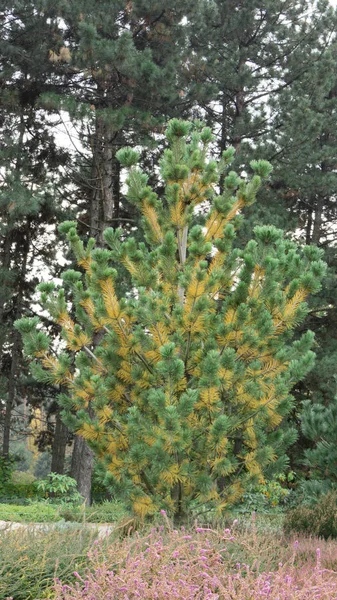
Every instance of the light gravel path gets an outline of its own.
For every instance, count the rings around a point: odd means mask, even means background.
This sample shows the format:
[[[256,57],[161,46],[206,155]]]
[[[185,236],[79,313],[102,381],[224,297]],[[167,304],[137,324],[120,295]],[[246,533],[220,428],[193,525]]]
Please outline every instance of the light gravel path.
[[[101,538],[110,534],[114,530],[114,526],[110,524],[104,524],[86,523],[84,524],[71,522],[39,523],[27,523],[6,521],[0,520],[0,530],[13,531],[22,529],[26,530],[28,529],[38,531],[64,530],[68,528],[72,530],[78,526],[78,528],[86,528],[94,531],[98,531],[98,537]]]

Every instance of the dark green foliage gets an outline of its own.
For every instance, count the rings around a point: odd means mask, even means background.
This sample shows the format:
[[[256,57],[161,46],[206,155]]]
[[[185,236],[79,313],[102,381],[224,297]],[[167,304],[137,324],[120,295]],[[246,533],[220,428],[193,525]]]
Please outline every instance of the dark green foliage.
[[[302,505],[288,512],[284,520],[284,528],[286,533],[301,533],[310,536],[314,536],[321,537],[325,539],[332,538],[337,538],[337,493],[328,493],[323,497],[312,507]]]
[[[312,443],[313,447],[307,448],[304,452],[304,463],[309,469],[309,473],[311,480],[305,482],[302,486],[305,496],[313,499],[321,494],[325,493],[330,489],[335,490],[337,487],[337,396],[326,406],[320,403],[313,403],[309,401],[304,402],[301,417],[301,429],[304,436]]]

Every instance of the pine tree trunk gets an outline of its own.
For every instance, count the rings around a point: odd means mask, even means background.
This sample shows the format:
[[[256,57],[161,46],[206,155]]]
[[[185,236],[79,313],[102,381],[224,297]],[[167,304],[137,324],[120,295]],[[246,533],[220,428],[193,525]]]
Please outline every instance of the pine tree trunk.
[[[16,392],[16,382],[20,345],[20,335],[16,330],[13,334],[14,340],[13,339],[11,368],[9,377],[5,416],[4,420],[3,443],[2,452],[3,456],[8,457],[9,455],[10,432],[11,426],[12,413],[15,402]]]
[[[319,244],[320,239],[321,235],[321,231],[323,215],[324,201],[324,199],[321,195],[317,201],[315,208],[312,234],[311,241],[312,244]]]
[[[65,460],[65,456],[68,438],[68,429],[61,419],[60,412],[57,410],[56,417],[55,430],[53,442],[52,447],[52,452],[51,471],[56,473],[63,474],[64,472]]]
[[[90,206],[90,223],[91,235],[96,238],[99,246],[103,246],[104,242],[103,233],[106,228],[112,226],[117,227],[119,214],[119,190],[120,168],[115,155],[118,148],[116,144],[116,138],[117,134],[105,121],[101,116],[96,116],[96,129],[92,145],[93,153],[93,171],[94,189]]]
[[[118,148],[116,139],[118,134],[106,121],[102,116],[96,115],[96,129],[92,141],[93,163],[93,193],[91,198],[89,211],[90,235],[96,239],[97,246],[101,247],[105,245],[103,234],[107,227],[118,227],[120,192],[120,167],[115,155]],[[93,468],[93,453],[83,438],[76,436],[72,458],[71,475],[77,482],[79,491],[89,505],[91,500],[91,479]]]
[[[74,445],[72,456],[71,469],[70,476],[77,481],[78,490],[84,499],[87,505],[91,505],[91,483],[93,467],[93,453],[84,439],[80,436],[75,436]]]

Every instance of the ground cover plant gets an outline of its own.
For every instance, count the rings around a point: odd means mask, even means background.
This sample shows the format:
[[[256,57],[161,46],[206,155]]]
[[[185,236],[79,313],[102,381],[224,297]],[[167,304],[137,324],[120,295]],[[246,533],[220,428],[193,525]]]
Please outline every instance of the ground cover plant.
[[[34,522],[38,523],[47,522],[54,522],[62,519],[57,506],[48,504],[41,502],[34,502],[27,505],[20,505],[1,503],[0,506],[0,521],[24,522],[25,523]]]
[[[215,600],[255,600],[265,598],[272,600],[333,600],[337,598],[337,571],[336,544],[317,544],[318,540],[301,541],[279,537],[275,545],[275,535],[261,537],[254,531],[242,533],[196,526],[192,530],[166,528],[160,525],[145,535],[135,535],[109,546],[105,551],[103,561],[98,542],[88,554],[89,566],[85,572],[76,572],[76,584],[68,585],[58,579],[55,586],[56,600],[80,600],[92,598],[100,600],[141,598],[145,600],[174,598],[184,600],[200,599]]]
[[[53,581],[56,571],[67,584],[75,580],[73,572],[86,565],[87,559],[87,553],[98,533],[78,526],[70,528],[62,530],[44,531],[23,528],[13,531],[0,530],[0,596],[1,600],[9,597],[15,600],[34,600],[42,598],[51,598]]]
[[[291,332],[306,314],[306,297],[319,289],[324,269],[319,248],[305,246],[301,251],[274,226],[255,227],[254,236],[242,250],[232,247],[243,209],[254,202],[262,181],[272,169],[264,160],[251,161],[252,179],[243,179],[227,168],[234,156],[233,148],[226,149],[219,163],[208,157],[213,138],[210,128],[173,119],[167,129],[168,145],[161,163],[161,175],[165,190],[160,198],[148,184],[148,178],[137,166],[138,154],[129,147],[117,153],[122,166],[128,169],[128,199],[142,213],[145,242],[138,243],[121,229],[106,229],[105,240],[108,248],[96,248],[93,238],[84,246],[72,221],[62,225],[78,262],[78,269],[65,271],[60,290],[51,282],[39,285],[41,305],[61,328],[67,349],[56,358],[51,351],[52,340],[44,333],[37,318],[18,320],[17,327],[23,335],[27,355],[34,357],[33,372],[39,380],[69,389],[59,399],[67,425],[87,441],[106,467],[106,481],[142,519],[162,508],[182,519],[192,504],[215,506],[221,512],[240,498],[251,482],[261,481],[266,468],[283,471],[287,460],[286,449],[297,438],[294,429],[278,427],[294,405],[289,390],[313,367],[312,334],[308,331],[292,344]],[[129,292],[118,298],[116,282],[121,270],[130,274]],[[218,195],[220,178],[223,191]]]
[[[32,502],[27,505],[20,505],[0,503],[0,520],[7,521],[27,523],[35,523],[65,521],[83,523],[114,523],[118,521],[126,515],[126,510],[124,505],[119,502],[107,501],[100,504],[94,504],[89,507],[84,505],[74,506],[67,504],[58,505],[54,503],[50,504],[47,502],[40,501],[38,502]]]
[[[78,600],[159,599],[176,598],[180,599],[207,598],[214,600],[256,600],[264,597],[273,600],[337,600],[337,542],[315,538],[295,537],[283,534],[281,527],[270,527],[267,518],[253,515],[250,519],[240,516],[238,520],[231,520],[231,527],[222,524],[202,525],[197,523],[176,529],[166,515],[160,515],[152,527],[139,524],[136,532],[134,519],[123,519],[111,534],[98,540],[96,531],[75,527],[59,528],[51,532],[29,530],[0,532],[0,597],[16,600],[32,600],[47,598],[55,600]]]
[[[300,504],[288,512],[284,519],[284,527],[286,532],[293,532],[320,537],[325,539],[332,538],[337,539],[337,492],[330,492],[322,497],[313,505]]]

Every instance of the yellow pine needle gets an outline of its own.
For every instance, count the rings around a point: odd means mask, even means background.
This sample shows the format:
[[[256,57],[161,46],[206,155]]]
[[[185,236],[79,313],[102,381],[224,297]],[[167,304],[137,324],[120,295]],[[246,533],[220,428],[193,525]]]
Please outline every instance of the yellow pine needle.
[[[154,207],[149,204],[150,203],[145,202],[142,206],[142,213],[149,225],[151,229],[153,235],[156,242],[162,243],[164,236],[158,221],[158,215]]]
[[[295,293],[291,299],[287,301],[283,311],[277,315],[274,319],[275,333],[278,334],[284,331],[293,327],[296,323],[296,314],[300,306],[305,300],[307,296],[307,291],[304,289],[298,289]]]
[[[43,367],[52,373],[53,377],[54,383],[59,384],[64,384],[68,385],[71,383],[73,378],[71,373],[68,370],[64,373],[60,373],[59,371],[61,367],[59,360],[49,354],[44,354],[41,358],[41,363]]]
[[[129,257],[124,257],[121,262],[123,262],[122,263],[132,276],[137,276],[139,268],[139,265],[134,263]]]
[[[223,215],[215,209],[212,211],[205,225],[206,230],[205,234],[205,241],[212,241],[215,239],[222,239],[224,235],[224,229],[225,225],[231,221],[243,207],[244,203],[242,199],[238,199],[233,205],[227,214],[228,215]]]
[[[175,463],[176,464],[173,464],[165,470],[160,473],[160,477],[167,485],[172,486],[177,483],[179,482],[183,482],[184,478],[181,474],[179,465]]]
[[[259,265],[255,266],[251,285],[250,283],[248,294],[250,298],[258,298],[260,294],[261,290],[261,282],[265,272],[263,268]]]
[[[156,508],[152,500],[149,496],[145,496],[135,497],[132,498],[133,502],[133,512],[137,515],[142,519],[151,514],[155,512]]]
[[[90,344],[91,340],[89,336],[83,332],[82,332],[78,335],[73,337],[69,340],[67,342],[67,346],[70,350],[75,351],[77,351],[84,347],[82,346],[87,346]]]
[[[185,377],[183,377],[175,384],[174,389],[175,393],[181,392],[185,390],[187,386],[187,381]]]
[[[109,392],[108,396],[109,400],[111,400],[118,403],[122,400],[123,400],[126,389],[122,384],[116,384],[114,388]]]
[[[82,266],[85,270],[86,272],[90,272],[91,270],[92,258],[89,256],[81,258],[78,262],[79,266]]]
[[[236,318],[236,309],[232,308],[228,308],[224,318],[224,323],[225,325],[229,325],[234,323]]]
[[[101,328],[101,324],[99,320],[95,318],[95,306],[93,301],[90,297],[81,301],[80,304],[85,310],[90,318],[92,324],[96,330]]]
[[[189,312],[193,309],[196,302],[205,292],[205,281],[199,281],[195,276],[188,286],[186,290],[185,312]]]
[[[261,469],[256,460],[256,452],[257,451],[253,450],[246,455],[244,459],[246,468],[251,475],[261,475],[262,477]]]
[[[179,228],[183,228],[185,226],[184,209],[184,205],[181,199],[179,199],[179,201],[170,207],[170,213],[172,224]]]
[[[253,347],[248,344],[242,344],[237,350],[237,357],[243,358],[246,360],[254,358],[257,358],[259,354],[259,349]]]
[[[224,389],[228,389],[232,386],[234,374],[231,370],[221,367],[219,370],[219,377],[221,381],[221,385]]]
[[[112,409],[108,406],[105,406],[104,408],[98,411],[97,412],[100,422],[100,424],[104,424],[110,420],[113,413]]]
[[[216,442],[209,436],[207,444],[207,447],[218,455],[218,458],[214,460],[213,467],[215,467],[216,462],[219,461],[223,459],[225,455],[225,451],[228,443],[228,439],[225,437],[220,440],[221,441]]]
[[[254,427],[254,423],[253,419],[249,419],[247,422],[245,432],[246,439],[245,444],[253,450],[255,450],[256,449],[258,444]]]
[[[202,183],[201,178],[199,172],[195,171],[190,173],[188,177],[184,182],[181,188],[181,194],[183,198],[188,196],[188,202],[197,205],[204,201],[205,197],[205,192],[213,187],[212,184],[206,186]],[[195,187],[196,191],[192,196],[192,188]]]
[[[131,364],[126,361],[122,361],[120,369],[117,371],[117,375],[119,379],[128,384],[132,384],[131,369]]]
[[[98,441],[100,440],[102,436],[102,432],[101,430],[97,431],[95,427],[92,424],[84,423],[83,424],[77,431],[77,434],[83,437],[85,440],[90,441]]]
[[[225,222],[225,217],[215,209],[211,213],[205,225],[206,230],[204,235],[205,235],[205,242],[213,241],[214,239],[218,239],[223,237],[223,230]]]
[[[60,313],[57,319],[57,323],[63,328],[64,328],[67,333],[73,333],[74,327],[74,322],[71,318],[66,312],[61,312],[63,313]]]
[[[119,318],[121,313],[119,304],[118,299],[116,295],[112,279],[110,278],[100,282],[101,289],[105,307],[107,313],[110,318],[114,320]]]
[[[209,410],[212,410],[219,399],[219,389],[215,386],[211,386],[211,387],[204,389],[200,392],[200,400],[196,403],[195,407],[198,409],[205,408]]]
[[[192,338],[196,334],[204,334],[208,331],[207,326],[207,315],[202,313],[196,316],[190,314],[186,314],[184,321],[185,321],[183,328],[184,333],[189,332],[192,334]],[[209,309],[208,314],[211,312]]]
[[[227,499],[227,505],[231,505],[238,501],[242,496],[243,494],[243,489],[242,485],[240,481],[237,481],[230,486],[228,491],[226,501]]]

